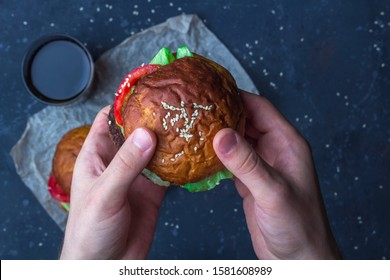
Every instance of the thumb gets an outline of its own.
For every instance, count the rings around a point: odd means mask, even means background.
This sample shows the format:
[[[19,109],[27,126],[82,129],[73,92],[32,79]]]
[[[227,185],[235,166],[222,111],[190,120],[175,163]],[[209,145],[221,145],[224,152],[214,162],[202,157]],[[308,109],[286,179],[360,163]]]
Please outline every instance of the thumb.
[[[154,153],[157,141],[153,132],[145,128],[138,128],[128,137],[108,166],[102,175],[103,184],[102,184],[107,191],[106,198],[111,200],[122,199],[126,197],[129,187],[138,175],[139,175],[149,162]]]
[[[256,201],[260,201],[269,195],[273,193],[273,188],[275,184],[274,176],[274,170],[262,159],[245,139],[232,129],[227,128],[218,132],[214,138],[213,143],[214,150],[221,161],[225,166],[229,170],[246,186],[254,197]]]

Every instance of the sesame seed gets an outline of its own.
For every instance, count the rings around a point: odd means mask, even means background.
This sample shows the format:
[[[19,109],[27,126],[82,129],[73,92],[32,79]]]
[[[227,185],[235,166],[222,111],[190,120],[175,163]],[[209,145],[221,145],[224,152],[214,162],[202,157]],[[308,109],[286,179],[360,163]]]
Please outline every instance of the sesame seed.
[[[161,101],[163,108],[170,111],[180,111],[182,114],[175,114],[175,117],[170,119],[170,123],[172,127],[180,120],[178,119],[184,119],[183,128],[176,127],[176,132],[179,132],[179,137],[185,138],[187,142],[194,136],[188,132],[193,128],[193,127],[196,120],[199,115],[199,109],[210,110],[214,107],[211,105],[199,105],[195,103],[192,104],[192,107],[195,109],[189,118],[184,101],[181,101],[180,104],[181,107],[176,107],[169,104],[164,101]],[[167,119],[172,116],[168,111],[163,120],[163,125],[166,130],[168,129],[166,118]]]
[[[181,151],[181,152],[174,155],[175,159],[183,155],[184,155],[184,151]]]

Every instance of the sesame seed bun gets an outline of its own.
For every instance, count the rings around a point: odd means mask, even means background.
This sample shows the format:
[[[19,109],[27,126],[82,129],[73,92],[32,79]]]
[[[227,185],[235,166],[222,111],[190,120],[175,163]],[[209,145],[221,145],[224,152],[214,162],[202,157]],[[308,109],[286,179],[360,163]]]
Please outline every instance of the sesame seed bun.
[[[224,128],[233,128],[243,134],[245,120],[243,108],[236,83],[230,72],[217,63],[198,55],[177,59],[153,72],[140,78],[134,86],[121,110],[123,121],[124,138],[127,138],[137,127],[147,127],[156,133],[158,142],[155,154],[147,167],[151,171],[159,176],[162,180],[179,185],[197,182],[216,173],[224,168],[213,149],[213,138],[218,131]],[[117,142],[124,141],[119,139],[118,128],[110,128],[110,133]],[[109,121],[110,126],[116,126],[114,121]]]

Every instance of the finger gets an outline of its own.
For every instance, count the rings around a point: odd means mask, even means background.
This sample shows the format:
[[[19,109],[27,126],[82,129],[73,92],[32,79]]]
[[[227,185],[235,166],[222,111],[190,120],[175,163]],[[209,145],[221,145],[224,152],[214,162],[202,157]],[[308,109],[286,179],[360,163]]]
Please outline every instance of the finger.
[[[235,179],[233,179],[237,190],[239,194],[243,199],[249,195],[250,193],[250,192],[246,186],[236,177],[233,178]]]
[[[264,134],[259,132],[251,123],[251,121],[247,119],[245,123],[245,137],[248,137],[252,139],[257,140]]]
[[[241,97],[243,102],[247,118],[245,135],[257,141],[256,145],[256,149],[260,157],[270,165],[274,167],[274,164],[277,160],[282,161],[281,155],[291,150],[306,151],[305,147],[306,142],[302,136],[269,101],[262,97],[242,91],[241,92]]]
[[[117,150],[117,149],[109,137],[107,121],[107,118],[110,106],[107,106],[98,113],[92,125],[87,137],[79,154],[76,164],[75,172],[78,178],[79,177],[78,173],[83,176],[96,177],[100,176],[114,156]]]
[[[232,172],[249,190],[256,200],[261,200],[264,198],[274,194],[278,187],[275,171],[264,161],[259,157],[255,151],[238,133],[231,129],[227,128],[218,132],[215,137],[213,143],[214,149],[217,155],[226,168]]]
[[[291,127],[290,123],[287,120],[266,98],[241,90],[241,97],[245,110],[246,115],[250,122],[253,127],[261,133],[265,133],[273,131],[277,126],[278,130],[285,129],[290,129]]]
[[[104,197],[109,200],[124,199],[128,191],[129,187],[138,175],[139,175],[149,162],[153,155],[157,141],[153,132],[145,128],[138,128],[131,134],[121,147],[104,172],[101,177],[104,183],[102,184],[105,192]]]

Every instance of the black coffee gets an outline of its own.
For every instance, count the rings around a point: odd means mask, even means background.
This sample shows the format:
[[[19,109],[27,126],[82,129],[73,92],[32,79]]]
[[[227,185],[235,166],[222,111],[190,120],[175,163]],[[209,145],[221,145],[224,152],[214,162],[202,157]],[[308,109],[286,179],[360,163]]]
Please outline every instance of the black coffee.
[[[74,97],[79,94],[87,87],[91,73],[91,65],[87,55],[83,49],[73,42],[64,40],[56,40],[46,44],[38,50],[33,59],[30,70],[32,84],[40,93],[48,98],[56,100],[66,100]]]

